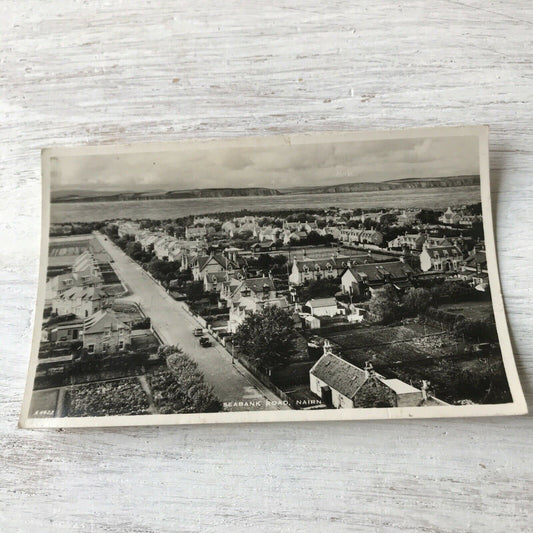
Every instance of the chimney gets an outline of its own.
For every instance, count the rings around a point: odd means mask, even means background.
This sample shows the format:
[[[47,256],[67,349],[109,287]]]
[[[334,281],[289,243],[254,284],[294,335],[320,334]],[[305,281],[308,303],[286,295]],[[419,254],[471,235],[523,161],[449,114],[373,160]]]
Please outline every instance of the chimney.
[[[375,373],[373,367],[372,363],[370,361],[366,361],[368,362],[365,362],[364,370],[365,374],[365,378],[367,379],[374,376]]]
[[[325,339],[323,346],[323,355],[327,355],[332,354],[331,348],[331,344],[329,340],[327,339]]]
[[[428,397],[429,381],[425,380],[422,380],[422,385],[421,389],[422,395],[422,399],[423,401],[427,401]]]

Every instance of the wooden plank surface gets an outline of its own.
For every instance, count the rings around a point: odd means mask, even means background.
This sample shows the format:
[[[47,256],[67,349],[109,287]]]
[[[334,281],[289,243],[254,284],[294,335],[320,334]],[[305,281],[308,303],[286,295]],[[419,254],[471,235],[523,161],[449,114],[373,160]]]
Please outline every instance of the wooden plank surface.
[[[296,531],[363,531],[462,532],[530,530],[533,426],[531,417],[501,419],[229,426],[60,431],[23,431],[16,428],[28,360],[37,280],[40,213],[40,147],[60,144],[109,143],[343,129],[376,129],[431,125],[490,124],[493,201],[503,291],[518,365],[531,409],[533,385],[533,342],[531,262],[533,257],[532,50],[533,3],[527,1],[445,0],[400,2],[280,1],[174,1],[0,1],[0,344],[0,530],[53,532]]]

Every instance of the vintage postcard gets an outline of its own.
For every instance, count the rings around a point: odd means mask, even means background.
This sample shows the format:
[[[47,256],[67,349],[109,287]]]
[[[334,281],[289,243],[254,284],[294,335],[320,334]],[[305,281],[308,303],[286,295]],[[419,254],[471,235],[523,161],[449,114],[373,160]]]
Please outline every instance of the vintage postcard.
[[[491,210],[487,127],[456,127],[374,132],[342,132],[115,146],[94,146],[45,149],[42,154],[43,200],[41,266],[32,352],[20,425],[24,428],[274,421],[302,421],[507,415],[527,413],[514,361],[499,283]]]

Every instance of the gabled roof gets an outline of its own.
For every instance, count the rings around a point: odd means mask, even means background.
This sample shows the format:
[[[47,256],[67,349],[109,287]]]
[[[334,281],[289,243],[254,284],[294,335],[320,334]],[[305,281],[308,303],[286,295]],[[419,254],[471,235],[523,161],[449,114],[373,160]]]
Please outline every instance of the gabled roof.
[[[328,307],[337,306],[337,302],[335,298],[333,297],[329,297],[331,298],[320,298],[312,299],[306,302],[306,306],[317,308],[322,307]]]
[[[323,355],[315,364],[311,369],[310,373],[326,383],[330,388],[335,390],[344,396],[349,398],[353,398],[359,389],[365,382],[368,378],[365,371],[353,365],[333,354],[329,353]]]
[[[462,253],[458,247],[452,245],[450,246],[436,246],[434,247],[430,246],[426,247],[426,252],[432,257],[436,259],[445,257],[456,256],[462,256]]]
[[[249,278],[242,281],[243,287],[247,287],[253,292],[258,293],[263,291],[265,287],[270,291],[275,291],[275,286],[274,281],[269,277],[262,277],[258,278]]]
[[[81,299],[89,301],[94,301],[106,298],[107,296],[106,292],[102,289],[98,287],[90,287],[76,286],[68,289],[58,297],[63,300],[68,300]]]
[[[347,267],[349,261],[354,261],[357,257],[339,256],[326,259],[315,259],[295,260],[294,263],[297,267],[300,272],[306,267],[311,270],[318,268],[324,270],[328,269],[328,265],[335,269],[341,269]]]
[[[95,334],[104,332],[105,330],[109,328],[114,332],[120,328],[127,328],[126,324],[117,318],[116,314],[110,310],[101,310],[88,317],[84,322],[84,334]]]
[[[355,279],[359,280],[363,280],[371,283],[389,280],[393,281],[406,278],[415,272],[408,264],[398,261],[392,261],[394,262],[365,264],[356,265],[348,269]]]
[[[200,271],[201,271],[208,265],[210,261],[214,261],[220,265],[224,269],[232,269],[238,267],[235,263],[223,255],[221,254],[215,254],[211,255],[198,255],[197,260],[197,264]]]

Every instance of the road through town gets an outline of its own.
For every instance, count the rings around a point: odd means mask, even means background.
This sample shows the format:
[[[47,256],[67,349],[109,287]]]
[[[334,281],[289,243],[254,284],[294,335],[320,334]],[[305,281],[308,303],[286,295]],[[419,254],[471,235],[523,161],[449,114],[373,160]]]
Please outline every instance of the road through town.
[[[221,401],[226,403],[225,409],[229,411],[287,409],[278,397],[265,387],[243,367],[236,361],[233,365],[231,356],[226,349],[215,341],[212,347],[206,348],[199,347],[198,339],[192,334],[194,328],[200,326],[195,318],[188,313],[183,302],[176,301],[140,266],[111,241],[99,233],[95,233],[96,237],[113,260],[112,266],[122,282],[126,284],[130,292],[127,299],[140,305],[146,315],[149,316],[157,333],[165,344],[179,345],[198,365],[205,378]],[[245,405],[239,406],[240,401]]]

